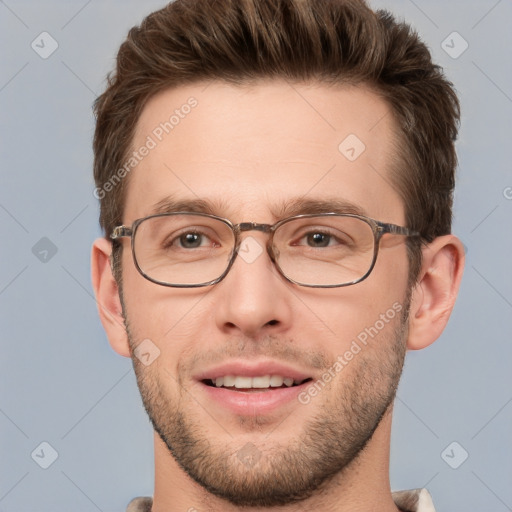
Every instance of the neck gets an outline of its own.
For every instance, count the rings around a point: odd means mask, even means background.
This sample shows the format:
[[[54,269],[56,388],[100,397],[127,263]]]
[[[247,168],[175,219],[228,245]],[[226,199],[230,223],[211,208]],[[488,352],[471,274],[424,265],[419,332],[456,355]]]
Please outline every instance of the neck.
[[[389,481],[389,452],[391,425],[391,407],[379,425],[372,438],[356,459],[340,473],[326,483],[312,496],[300,502],[272,508],[260,507],[238,507],[208,492],[188,476],[177,463],[159,436],[155,432],[155,486],[152,512],[176,512],[181,511],[199,512],[206,510],[213,512],[262,512],[269,510],[284,512],[303,512],[313,510],[321,510],[325,512],[359,512],[374,510],[381,512],[398,512],[392,499]]]

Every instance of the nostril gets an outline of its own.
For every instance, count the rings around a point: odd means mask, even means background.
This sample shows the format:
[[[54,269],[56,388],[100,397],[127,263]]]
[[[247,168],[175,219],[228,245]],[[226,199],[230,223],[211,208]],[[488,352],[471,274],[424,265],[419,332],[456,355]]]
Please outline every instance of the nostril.
[[[267,321],[267,325],[272,326],[279,324],[279,321],[277,320],[272,320],[268,322]]]

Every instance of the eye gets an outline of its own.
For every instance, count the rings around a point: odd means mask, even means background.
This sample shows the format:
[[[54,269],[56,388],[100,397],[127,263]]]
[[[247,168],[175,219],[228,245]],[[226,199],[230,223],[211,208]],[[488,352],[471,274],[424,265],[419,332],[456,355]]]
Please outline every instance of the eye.
[[[203,248],[219,247],[219,244],[215,242],[206,234],[196,230],[190,230],[190,229],[177,234],[178,233],[173,233],[166,237],[161,246],[165,249],[173,249],[178,250],[182,249],[189,250]]]
[[[201,246],[203,241],[206,237],[202,234],[195,232],[190,232],[181,235],[175,240],[179,240],[179,244],[184,248],[196,248]]]
[[[336,229],[334,234],[329,228],[315,228],[306,230],[297,237],[294,237],[296,241],[291,243],[291,245],[313,248],[342,247],[349,245],[351,238],[346,234]]]
[[[310,233],[306,235],[307,244],[312,247],[325,247],[329,246],[333,238],[330,234],[318,232],[313,232],[315,233]]]

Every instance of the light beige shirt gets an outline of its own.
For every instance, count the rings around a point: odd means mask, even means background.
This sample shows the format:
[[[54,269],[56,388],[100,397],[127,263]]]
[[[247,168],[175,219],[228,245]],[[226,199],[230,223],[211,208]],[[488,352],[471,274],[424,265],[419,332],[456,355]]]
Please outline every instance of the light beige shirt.
[[[394,492],[392,495],[395,503],[402,512],[436,512],[429,492],[425,489],[417,489],[415,490],[402,491]],[[125,512],[151,512],[152,502],[152,498],[146,497],[139,497],[141,498],[136,498],[130,502]]]

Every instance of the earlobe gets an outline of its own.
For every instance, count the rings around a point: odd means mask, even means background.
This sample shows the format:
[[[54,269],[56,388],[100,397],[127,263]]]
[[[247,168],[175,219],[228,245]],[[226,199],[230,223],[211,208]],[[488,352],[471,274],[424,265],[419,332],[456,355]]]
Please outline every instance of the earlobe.
[[[423,259],[420,274],[412,293],[407,348],[411,350],[423,349],[433,343],[442,333],[447,323],[453,309],[462,277],[464,265],[464,247],[458,238],[452,235],[445,235],[437,238],[423,249]]]
[[[91,254],[91,272],[92,282],[97,304],[99,316],[108,338],[111,346],[119,354],[126,357],[130,357],[130,352],[127,334],[122,313],[122,308],[119,295],[119,289],[112,273],[110,262],[111,244],[106,238],[97,238],[93,244]]]

